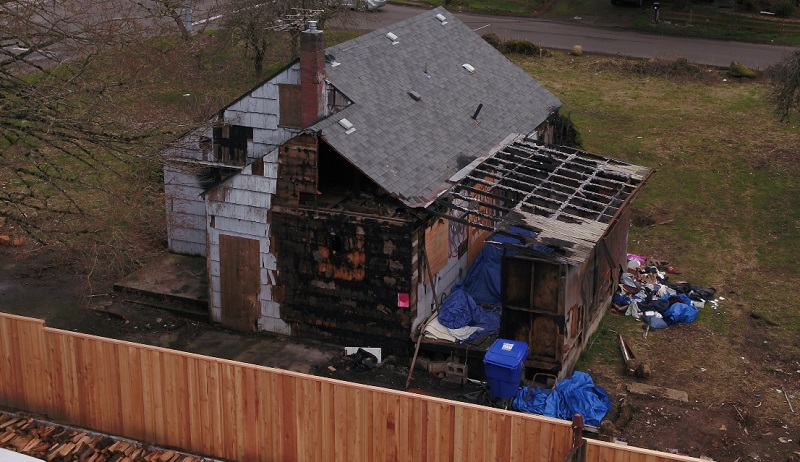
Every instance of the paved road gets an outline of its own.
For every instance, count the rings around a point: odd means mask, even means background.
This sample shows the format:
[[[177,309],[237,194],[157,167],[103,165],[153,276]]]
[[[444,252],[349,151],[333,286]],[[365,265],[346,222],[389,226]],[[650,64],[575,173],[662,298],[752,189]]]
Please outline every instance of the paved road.
[[[571,49],[573,45],[581,45],[584,51],[641,58],[660,57],[670,58],[683,57],[695,63],[717,66],[728,66],[735,60],[751,68],[763,69],[777,62],[794,47],[678,37],[647,34],[604,28],[589,27],[582,25],[527,18],[499,17],[462,13],[455,16],[474,29],[484,27],[478,33],[494,32],[503,39],[516,38],[525,39],[550,49]],[[419,8],[393,5],[388,5],[376,12],[358,14],[358,24],[363,28],[373,30],[399,21],[420,13]]]

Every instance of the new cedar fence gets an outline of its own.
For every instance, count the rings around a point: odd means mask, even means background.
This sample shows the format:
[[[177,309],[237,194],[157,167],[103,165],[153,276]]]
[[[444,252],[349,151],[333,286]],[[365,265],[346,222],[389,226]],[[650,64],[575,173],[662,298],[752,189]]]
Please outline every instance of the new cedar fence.
[[[232,460],[331,461],[561,461],[571,450],[572,429],[569,422],[329,379],[50,328],[41,320],[0,313],[0,405],[42,414],[52,420],[213,457]],[[585,445],[574,460],[644,462],[693,461],[697,459],[583,439]]]

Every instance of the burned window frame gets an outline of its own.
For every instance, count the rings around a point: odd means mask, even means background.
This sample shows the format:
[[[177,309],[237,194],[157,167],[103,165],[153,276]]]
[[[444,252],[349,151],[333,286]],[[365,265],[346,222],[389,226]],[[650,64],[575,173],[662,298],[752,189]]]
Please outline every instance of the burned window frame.
[[[213,128],[213,142],[215,159],[220,162],[232,165],[246,165],[247,159],[247,149],[249,142],[252,142],[253,136],[253,128],[244,126],[228,124]]]

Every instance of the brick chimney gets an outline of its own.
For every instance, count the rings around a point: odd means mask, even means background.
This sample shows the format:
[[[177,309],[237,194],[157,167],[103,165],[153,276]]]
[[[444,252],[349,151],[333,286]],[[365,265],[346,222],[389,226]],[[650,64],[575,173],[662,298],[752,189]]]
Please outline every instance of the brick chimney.
[[[317,29],[317,21],[309,21],[307,30],[301,32],[300,43],[301,115],[302,128],[307,128],[321,119],[324,114],[324,91],[325,85],[324,81],[325,65],[325,39],[323,31]]]

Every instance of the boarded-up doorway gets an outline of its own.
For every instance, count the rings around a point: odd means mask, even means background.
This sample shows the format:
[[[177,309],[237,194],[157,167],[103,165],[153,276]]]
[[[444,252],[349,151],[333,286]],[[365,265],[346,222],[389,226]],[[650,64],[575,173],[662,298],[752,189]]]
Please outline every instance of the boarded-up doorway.
[[[222,324],[241,331],[255,331],[260,313],[259,291],[260,285],[259,240],[226,235],[221,234],[219,246],[220,259],[221,317]]]

